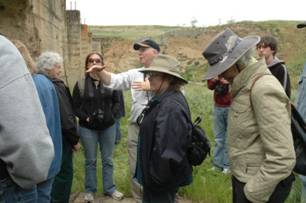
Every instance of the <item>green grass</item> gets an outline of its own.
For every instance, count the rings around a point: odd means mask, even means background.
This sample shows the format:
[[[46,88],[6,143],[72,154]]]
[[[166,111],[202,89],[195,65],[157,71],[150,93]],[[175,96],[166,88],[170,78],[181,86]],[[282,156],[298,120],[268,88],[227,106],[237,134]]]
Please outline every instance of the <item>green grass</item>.
[[[219,172],[208,170],[212,167],[211,160],[211,156],[200,166],[194,168],[193,175],[193,183],[189,186],[182,188],[179,192],[182,196],[195,202],[216,203],[228,203],[232,202],[231,190],[231,180],[229,175],[225,175]],[[190,83],[184,90],[191,109],[193,118],[197,116],[202,116],[203,120],[201,124],[210,138],[212,146],[214,145],[212,120],[213,98],[212,91],[208,90],[205,83]],[[114,157],[114,164],[115,168],[114,175],[117,188],[127,196],[131,196],[130,191],[128,163],[128,155],[126,142],[127,140],[127,121],[128,115],[121,121],[121,130],[123,137],[119,145],[116,146]],[[82,151],[74,155],[74,169],[73,192],[80,192],[84,191],[84,160],[83,151]],[[295,183],[287,202],[288,203],[295,203],[299,201],[301,183],[298,179]],[[102,193],[101,161],[99,159],[98,164],[98,193]],[[124,93],[126,105],[126,111],[129,115],[131,102],[130,92],[128,91]]]

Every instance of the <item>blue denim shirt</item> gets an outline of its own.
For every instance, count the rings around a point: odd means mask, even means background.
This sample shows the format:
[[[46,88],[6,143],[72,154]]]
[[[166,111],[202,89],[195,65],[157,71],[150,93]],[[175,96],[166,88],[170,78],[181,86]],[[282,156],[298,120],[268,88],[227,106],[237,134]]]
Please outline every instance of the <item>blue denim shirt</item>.
[[[297,101],[296,103],[297,109],[303,118],[305,122],[306,120],[306,65],[305,63],[303,72],[300,77],[299,82],[297,97]]]
[[[40,74],[36,74],[32,76],[38,93],[42,108],[44,112],[47,124],[48,129],[53,142],[54,148],[54,158],[49,169],[48,178],[52,178],[56,176],[59,171],[61,166],[62,150],[62,137],[61,126],[60,113],[58,99],[56,91],[51,81],[48,80],[44,75]]]

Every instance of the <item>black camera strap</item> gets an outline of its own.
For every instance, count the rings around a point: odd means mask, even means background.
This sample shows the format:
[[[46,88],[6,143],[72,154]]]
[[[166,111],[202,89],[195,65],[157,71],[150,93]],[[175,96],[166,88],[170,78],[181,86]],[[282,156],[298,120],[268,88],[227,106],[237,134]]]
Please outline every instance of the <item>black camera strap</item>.
[[[0,159],[0,179],[4,179],[8,177],[9,177],[9,175],[7,171],[5,162]]]

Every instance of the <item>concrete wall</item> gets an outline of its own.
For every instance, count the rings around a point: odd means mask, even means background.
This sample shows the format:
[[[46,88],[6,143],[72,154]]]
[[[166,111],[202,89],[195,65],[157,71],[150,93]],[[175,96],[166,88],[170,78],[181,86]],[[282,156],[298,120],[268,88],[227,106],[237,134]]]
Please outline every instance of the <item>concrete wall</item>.
[[[66,1],[67,0],[0,0],[0,33],[1,33],[12,39],[18,39],[26,44],[34,58],[45,51],[54,51],[59,53],[63,56],[64,64],[63,78],[71,88],[74,85],[75,81],[79,78],[80,72],[83,68],[84,55],[91,51],[91,36],[86,27],[80,24],[80,12],[76,10],[65,11]]]

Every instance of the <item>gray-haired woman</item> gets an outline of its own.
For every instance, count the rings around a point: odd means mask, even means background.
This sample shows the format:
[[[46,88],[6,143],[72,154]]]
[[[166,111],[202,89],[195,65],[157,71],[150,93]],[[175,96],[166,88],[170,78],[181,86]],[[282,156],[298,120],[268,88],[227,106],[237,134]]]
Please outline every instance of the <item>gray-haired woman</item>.
[[[290,108],[290,103],[283,88],[279,82],[271,73],[267,68],[264,59],[257,61],[253,55],[255,47],[259,40],[259,36],[250,36],[241,38],[229,29],[226,30],[217,35],[204,51],[203,55],[208,61],[209,67],[204,79],[209,79],[218,76],[223,77],[231,83],[232,104],[231,104],[228,117],[228,147],[230,163],[230,169],[233,175],[232,181],[233,191],[233,203],[240,203],[258,202],[281,203],[285,201],[290,191],[292,183],[294,179],[292,172],[295,162],[295,155],[291,133]]]
[[[52,189],[51,197],[53,202],[69,202],[69,199],[71,190],[73,175],[72,152],[80,149],[79,138],[77,134],[76,121],[72,106],[72,98],[70,92],[68,88],[60,78],[61,71],[62,57],[58,53],[52,52],[44,52],[38,57],[37,62],[37,67],[39,71],[50,79],[54,85],[58,96],[60,108],[60,112],[63,143],[62,156],[61,170],[55,178]]]

